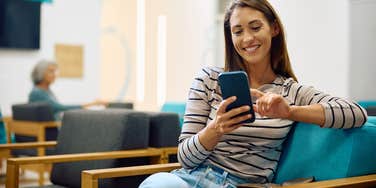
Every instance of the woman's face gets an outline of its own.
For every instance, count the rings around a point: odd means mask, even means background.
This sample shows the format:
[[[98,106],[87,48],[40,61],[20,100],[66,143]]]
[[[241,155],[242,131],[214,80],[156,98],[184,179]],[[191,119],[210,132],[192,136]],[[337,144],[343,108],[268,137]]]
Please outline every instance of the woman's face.
[[[57,66],[55,65],[50,64],[50,66],[49,64],[44,75],[44,77],[43,81],[47,83],[48,84],[50,84],[54,82],[56,78],[57,74]]]
[[[232,37],[233,44],[236,50],[243,59],[246,62],[250,64],[256,64],[264,62],[270,63],[270,53],[272,37],[276,36],[278,33],[278,29],[274,27],[274,23],[272,27],[265,17],[262,12],[248,7],[239,7],[235,8],[230,18],[230,26]]]

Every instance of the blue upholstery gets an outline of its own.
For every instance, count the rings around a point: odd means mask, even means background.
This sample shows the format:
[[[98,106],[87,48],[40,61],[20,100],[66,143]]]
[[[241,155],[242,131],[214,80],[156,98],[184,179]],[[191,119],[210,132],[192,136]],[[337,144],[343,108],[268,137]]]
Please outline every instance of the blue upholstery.
[[[363,175],[376,173],[376,150],[374,149],[376,145],[376,126],[368,121],[363,127],[349,130],[327,129],[320,128],[320,126],[303,123],[297,123],[285,143],[284,151],[281,157],[275,177],[275,183],[281,183],[285,181],[294,179],[314,176],[317,181]]]
[[[376,116],[368,116],[368,120],[367,121],[368,123],[372,123],[372,124],[376,125]]]
[[[6,143],[6,139],[5,128],[3,121],[0,121],[0,144]],[[0,119],[2,118],[2,114],[0,110]]]
[[[161,111],[164,112],[173,112],[179,114],[180,127],[182,127],[184,119],[185,110],[186,104],[183,102],[167,102],[162,106]]]
[[[376,101],[375,101],[369,100],[371,101],[360,101],[358,102],[360,106],[363,106],[361,107],[366,108],[376,106]]]

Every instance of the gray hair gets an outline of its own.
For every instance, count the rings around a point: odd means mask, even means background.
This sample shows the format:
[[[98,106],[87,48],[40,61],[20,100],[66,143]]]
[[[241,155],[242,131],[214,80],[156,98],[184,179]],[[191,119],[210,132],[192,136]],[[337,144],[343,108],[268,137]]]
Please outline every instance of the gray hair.
[[[32,71],[31,78],[34,85],[36,85],[38,84],[43,80],[44,76],[45,73],[49,65],[57,65],[54,61],[46,60],[40,60],[35,66]]]

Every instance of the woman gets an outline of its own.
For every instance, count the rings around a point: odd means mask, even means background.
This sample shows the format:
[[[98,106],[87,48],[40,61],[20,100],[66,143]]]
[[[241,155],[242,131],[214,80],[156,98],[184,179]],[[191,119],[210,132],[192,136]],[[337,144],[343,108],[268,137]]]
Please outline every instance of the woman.
[[[186,109],[185,120],[179,140],[178,160],[184,168],[167,173],[160,173],[152,175],[142,183],[140,187],[234,187],[241,183],[268,183],[273,179],[282,149],[282,145],[294,121],[312,123],[328,128],[348,128],[359,127],[365,123],[367,118],[366,112],[358,104],[320,92],[311,87],[304,86],[299,84],[291,68],[282,25],[280,19],[267,0],[234,0],[230,5],[225,15],[224,28],[226,49],[225,68],[204,68],[195,79],[190,90]],[[257,98],[253,106],[256,113],[256,122],[249,124],[241,124],[242,120],[249,119],[251,115],[235,116],[250,109],[249,105],[226,111],[226,107],[237,99],[233,97],[222,99],[219,86],[217,81],[219,73],[226,71],[235,71],[237,70],[245,71],[250,79],[251,94]]]
[[[57,73],[58,68],[56,63],[51,61],[41,61],[37,63],[33,69],[31,76],[34,86],[32,90],[29,95],[29,102],[46,102],[51,105],[52,108],[55,115],[55,119],[58,120],[60,119],[60,112],[72,109],[86,108],[91,106],[100,105],[107,105],[107,102],[102,101],[98,100],[93,102],[81,105],[64,105],[58,102],[58,101],[53,93],[50,89],[50,85],[55,81]]]

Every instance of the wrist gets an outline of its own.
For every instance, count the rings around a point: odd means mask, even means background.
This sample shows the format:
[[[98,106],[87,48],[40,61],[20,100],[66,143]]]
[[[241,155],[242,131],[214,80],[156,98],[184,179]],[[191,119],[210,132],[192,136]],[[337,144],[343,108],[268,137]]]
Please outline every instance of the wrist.
[[[296,117],[296,114],[300,107],[301,106],[297,106],[293,105],[294,106],[290,106],[290,109],[287,116],[287,119],[295,121]]]

